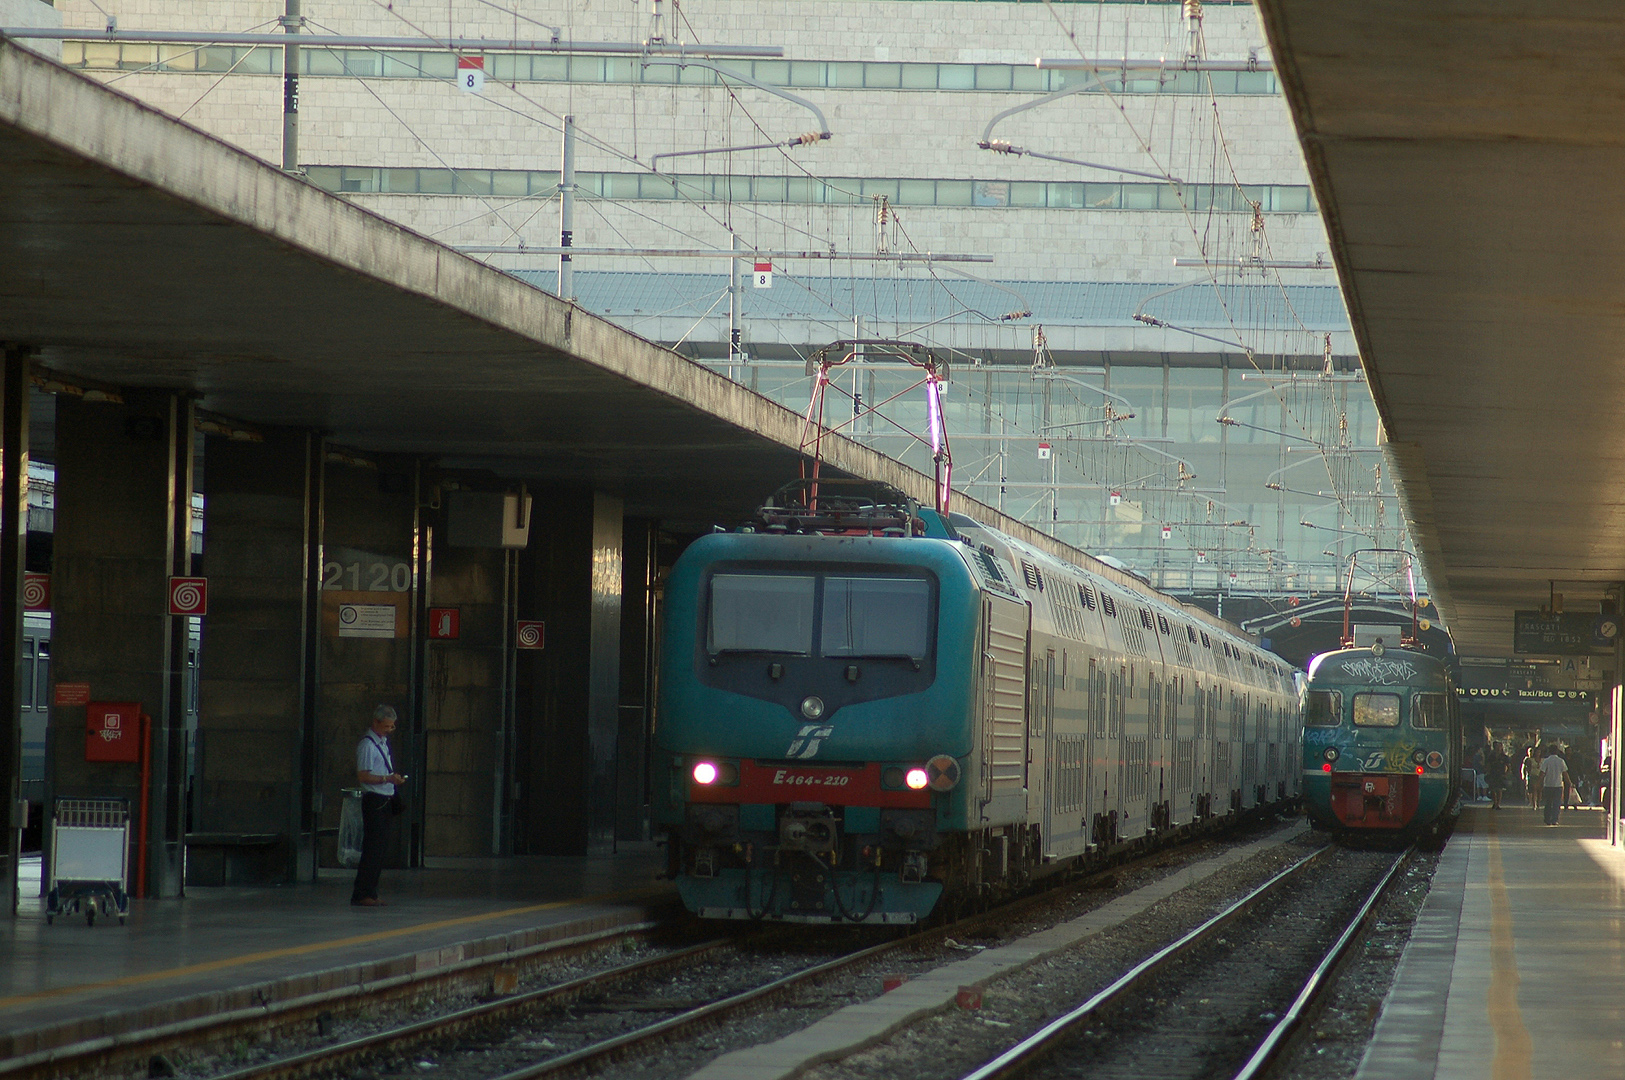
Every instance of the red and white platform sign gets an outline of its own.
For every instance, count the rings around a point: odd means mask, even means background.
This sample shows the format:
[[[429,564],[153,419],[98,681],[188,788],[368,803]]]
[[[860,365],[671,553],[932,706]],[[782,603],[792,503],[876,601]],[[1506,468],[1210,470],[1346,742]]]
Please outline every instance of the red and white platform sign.
[[[485,84],[484,57],[459,57],[457,63],[458,87],[465,92],[478,94],[482,92]]]
[[[516,631],[515,640],[516,648],[523,650],[542,650],[545,645],[545,621],[536,621],[518,620],[516,624]]]
[[[170,577],[169,582],[169,615],[191,615],[200,616],[206,614],[207,606],[207,585],[206,578],[198,577]]]
[[[455,640],[459,638],[460,626],[460,609],[455,607],[430,607],[428,611],[428,638],[432,640]]]
[[[48,611],[51,607],[51,575],[47,573],[25,573],[23,588],[23,606],[25,611]]]
[[[771,261],[755,261],[754,266],[754,287],[759,288],[772,288],[773,273]]]

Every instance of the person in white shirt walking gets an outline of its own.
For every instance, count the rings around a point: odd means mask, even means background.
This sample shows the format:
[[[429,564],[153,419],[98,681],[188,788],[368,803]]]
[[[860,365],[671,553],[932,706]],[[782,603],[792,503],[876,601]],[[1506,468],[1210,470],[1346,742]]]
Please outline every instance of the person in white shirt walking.
[[[1547,744],[1546,756],[1541,759],[1539,767],[1541,776],[1545,825],[1552,826],[1558,825],[1565,783],[1569,781],[1567,762],[1560,754],[1555,744]]]
[[[352,892],[351,905],[374,907],[387,905],[376,895],[392,825],[400,804],[395,785],[405,783],[406,777],[395,770],[387,738],[396,726],[398,716],[392,707],[381,704],[375,709],[371,727],[356,746],[357,780],[363,790],[362,803],[363,837],[362,852]]]

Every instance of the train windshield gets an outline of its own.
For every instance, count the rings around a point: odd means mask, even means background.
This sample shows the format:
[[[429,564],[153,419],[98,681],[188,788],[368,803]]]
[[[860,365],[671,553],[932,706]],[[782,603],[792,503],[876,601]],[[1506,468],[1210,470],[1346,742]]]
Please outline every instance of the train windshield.
[[[716,574],[711,581],[711,608],[708,632],[708,648],[711,653],[734,652],[758,652],[806,656],[812,653],[816,586],[816,579],[811,576],[756,574]]]
[[[932,585],[924,578],[867,576],[719,573],[712,577],[706,648],[711,653],[764,653],[800,656],[820,655],[833,658],[888,658],[922,659],[931,653]]]
[[[925,657],[928,647],[930,602],[930,583],[918,578],[828,577],[824,579],[821,651],[825,657]]]
[[[1342,716],[1342,696],[1340,691],[1311,690],[1306,693],[1304,705],[1304,726],[1309,727],[1336,727],[1340,725]]]
[[[1419,729],[1445,729],[1448,725],[1448,697],[1442,693],[1417,693],[1413,699],[1411,727]]]
[[[1400,695],[1389,693],[1356,693],[1353,699],[1353,719],[1356,726],[1387,727],[1398,727],[1400,714]]]

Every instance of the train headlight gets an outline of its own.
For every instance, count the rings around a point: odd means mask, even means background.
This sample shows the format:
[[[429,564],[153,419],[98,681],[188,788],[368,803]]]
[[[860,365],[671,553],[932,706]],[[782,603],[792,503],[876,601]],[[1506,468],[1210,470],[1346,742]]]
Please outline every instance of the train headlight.
[[[1328,747],[1324,752],[1323,756],[1328,763],[1335,762],[1340,755],[1337,747]]]
[[[911,768],[906,772],[905,781],[907,787],[913,790],[923,790],[930,783],[930,778],[926,769],[922,768]]]
[[[927,763],[925,770],[929,787],[935,792],[947,792],[956,786],[960,778],[960,767],[958,761],[950,755],[942,754],[933,757]]]
[[[800,711],[806,719],[816,721],[824,715],[825,705],[821,698],[815,695],[810,695],[801,702]]]
[[[1412,755],[1412,763],[1418,765],[1422,765],[1426,757],[1425,751],[1417,750]]]
[[[718,777],[718,769],[714,763],[707,761],[700,761],[693,766],[692,775],[695,782],[703,786],[707,786],[715,783]]]

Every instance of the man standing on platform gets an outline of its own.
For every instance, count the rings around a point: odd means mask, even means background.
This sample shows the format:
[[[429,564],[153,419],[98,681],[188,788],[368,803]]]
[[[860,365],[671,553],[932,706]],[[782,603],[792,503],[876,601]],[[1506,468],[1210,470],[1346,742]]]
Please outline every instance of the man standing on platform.
[[[1557,745],[1547,744],[1546,753],[1539,766],[1543,789],[1544,823],[1549,826],[1558,825],[1565,784],[1570,780],[1566,761],[1558,752]]]
[[[350,904],[358,906],[383,906],[387,903],[377,897],[377,890],[394,817],[399,813],[400,800],[395,787],[407,778],[395,771],[387,738],[396,727],[397,714],[391,706],[380,704],[375,710],[370,728],[358,744],[356,754],[358,784],[363,788],[362,802],[363,836],[362,851]]]

